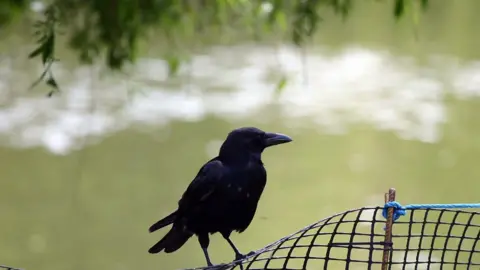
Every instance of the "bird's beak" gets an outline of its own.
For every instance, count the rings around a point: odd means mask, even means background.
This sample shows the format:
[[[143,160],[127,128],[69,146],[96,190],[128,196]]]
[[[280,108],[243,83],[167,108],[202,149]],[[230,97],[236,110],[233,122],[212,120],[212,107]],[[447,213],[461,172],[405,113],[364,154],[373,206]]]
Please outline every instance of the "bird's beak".
[[[291,142],[293,140],[288,136],[283,134],[275,133],[266,133],[266,137],[265,142],[266,147],[272,146],[285,143]]]

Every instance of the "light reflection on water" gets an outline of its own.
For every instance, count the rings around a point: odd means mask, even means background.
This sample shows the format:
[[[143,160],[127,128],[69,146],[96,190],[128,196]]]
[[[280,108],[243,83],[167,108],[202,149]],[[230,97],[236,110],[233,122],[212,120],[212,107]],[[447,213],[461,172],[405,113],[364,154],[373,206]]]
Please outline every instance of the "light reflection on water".
[[[397,57],[385,52],[356,48],[350,48],[332,56],[319,53],[309,55],[307,62],[302,62],[299,51],[289,47],[274,49],[240,46],[236,48],[215,48],[207,55],[195,56],[190,64],[182,66],[178,78],[170,85],[162,84],[168,73],[166,65],[161,60],[145,59],[139,61],[133,79],[114,80],[110,78],[97,80],[90,76],[96,73],[86,69],[77,69],[74,80],[63,86],[64,90],[61,96],[50,99],[34,97],[25,97],[16,99],[0,109],[0,132],[7,140],[8,144],[19,147],[43,146],[55,154],[65,154],[76,147],[81,147],[80,140],[86,136],[99,138],[103,135],[127,128],[133,124],[141,123],[150,126],[166,125],[173,120],[197,121],[211,114],[227,119],[252,116],[271,105],[278,106],[287,124],[302,125],[316,125],[324,132],[339,133],[346,132],[350,123],[369,123],[379,129],[395,131],[402,138],[434,143],[441,137],[439,126],[446,118],[443,100],[447,88],[453,85],[453,93],[463,97],[479,94],[480,71],[478,63],[461,65],[454,59],[434,57],[429,65],[418,66],[413,59]],[[275,88],[280,73],[289,77],[286,87],[279,93]],[[209,91],[217,88],[226,89],[225,91]],[[140,91],[131,91],[132,87]]]

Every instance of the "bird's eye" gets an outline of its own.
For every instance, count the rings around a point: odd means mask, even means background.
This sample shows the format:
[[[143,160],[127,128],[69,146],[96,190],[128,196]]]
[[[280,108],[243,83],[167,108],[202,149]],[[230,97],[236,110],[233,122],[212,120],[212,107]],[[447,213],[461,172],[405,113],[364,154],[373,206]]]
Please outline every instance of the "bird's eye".
[[[261,147],[263,145],[265,136],[263,133],[258,133],[254,134],[251,135],[254,135],[250,137],[249,140],[249,144],[252,146],[257,147]]]
[[[266,136],[266,134],[262,133],[260,135],[259,133],[256,137],[256,140],[260,142],[263,142]]]
[[[250,137],[250,139],[251,143],[255,144],[255,145],[260,143],[262,142],[264,137],[263,134],[255,134],[254,136]]]

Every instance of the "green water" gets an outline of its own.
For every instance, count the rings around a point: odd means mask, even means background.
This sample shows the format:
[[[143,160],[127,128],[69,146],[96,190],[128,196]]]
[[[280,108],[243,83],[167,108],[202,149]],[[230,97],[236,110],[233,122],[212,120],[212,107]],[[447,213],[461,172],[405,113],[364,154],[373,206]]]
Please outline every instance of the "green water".
[[[357,7],[345,23],[326,14],[316,39],[318,45],[309,50],[307,87],[298,66],[299,58],[283,62],[291,81],[282,93],[272,93],[278,73],[266,78],[254,76],[255,68],[266,68],[261,61],[246,64],[244,59],[264,54],[265,47],[236,48],[229,57],[214,55],[227,63],[216,70],[206,69],[207,78],[194,81],[201,86],[199,90],[182,80],[153,86],[125,85],[129,78],[118,79],[96,78],[96,71],[63,72],[63,85],[71,92],[94,89],[90,112],[108,112],[117,127],[100,131],[85,140],[77,135],[71,144],[79,149],[53,153],[39,137],[44,136],[51,145],[63,141],[62,136],[54,138],[40,129],[27,128],[48,126],[50,120],[74,109],[68,101],[82,102],[82,96],[64,96],[44,102],[40,89],[30,95],[24,91],[36,74],[30,64],[14,54],[29,48],[11,49],[21,39],[13,35],[2,54],[14,57],[13,65],[4,62],[2,68],[14,73],[2,72],[1,119],[11,119],[27,114],[16,128],[6,128],[5,120],[0,125],[2,145],[0,149],[0,206],[2,217],[0,224],[0,263],[28,269],[49,270],[82,269],[175,269],[204,265],[204,258],[196,240],[192,239],[179,251],[173,254],[149,255],[146,250],[162,237],[162,232],[149,234],[146,229],[154,222],[174,209],[181,194],[204,162],[210,158],[228,131],[238,126],[251,125],[292,135],[294,143],[270,149],[263,155],[268,172],[268,184],[253,223],[245,233],[232,237],[242,251],[257,249],[318,220],[348,209],[383,204],[383,193],[391,187],[396,187],[400,203],[445,203],[478,202],[480,146],[480,125],[477,118],[480,113],[478,59],[480,38],[476,27],[480,22],[477,12],[480,1],[444,1],[433,1],[429,12],[421,17],[419,27],[415,28],[410,17],[396,23],[390,15],[391,6],[373,3]],[[221,236],[213,236],[210,249],[213,262],[231,261],[232,253]],[[128,87],[186,93],[184,97],[149,96],[144,93],[127,94]],[[128,113],[148,106],[164,108],[128,117]],[[85,126],[73,124],[63,130],[80,132],[93,122],[88,120]],[[364,57],[380,54],[381,65],[372,64]],[[241,65],[251,65],[240,74],[227,73]],[[348,49],[353,47],[372,52],[366,55]],[[247,94],[224,96],[220,93],[234,91]],[[143,98],[150,105],[130,105]],[[360,76],[351,75],[363,70],[368,73]],[[135,119],[152,119],[140,124]],[[268,58],[275,64],[273,52]],[[416,28],[418,39],[413,38]]]

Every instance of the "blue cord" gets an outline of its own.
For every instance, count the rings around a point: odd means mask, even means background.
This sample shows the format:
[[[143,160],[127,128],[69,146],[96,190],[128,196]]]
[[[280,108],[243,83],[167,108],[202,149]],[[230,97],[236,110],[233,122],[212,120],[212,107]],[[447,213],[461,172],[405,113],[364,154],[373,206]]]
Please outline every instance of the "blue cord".
[[[394,221],[406,214],[406,210],[419,209],[437,209],[470,208],[480,208],[480,203],[464,204],[414,204],[403,206],[399,203],[395,201],[387,202],[385,205],[382,213],[384,218],[387,218],[388,214],[388,208],[394,208],[393,219]]]

